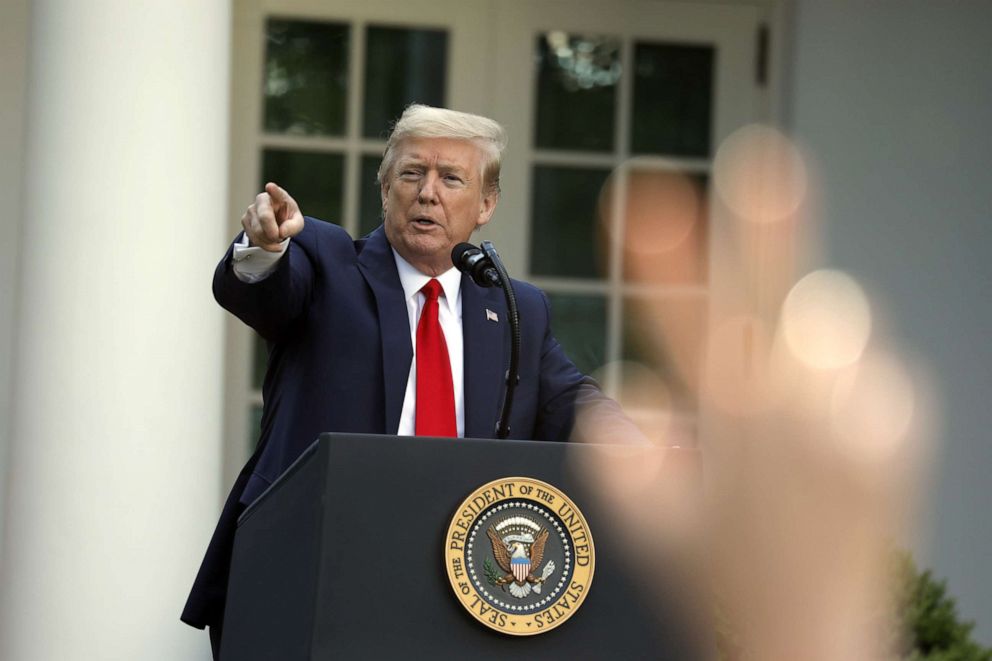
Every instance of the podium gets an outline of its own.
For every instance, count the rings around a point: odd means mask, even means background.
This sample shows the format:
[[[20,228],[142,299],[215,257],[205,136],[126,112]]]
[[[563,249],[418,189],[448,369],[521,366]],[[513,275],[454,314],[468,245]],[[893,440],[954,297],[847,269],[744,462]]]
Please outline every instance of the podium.
[[[321,436],[287,471],[242,514],[235,539],[220,656],[225,661],[425,658],[466,659],[686,659],[702,658],[675,593],[659,595],[658,578],[641,575],[612,525],[609,511],[602,510],[573,468],[572,455],[596,450],[580,444],[543,442],[421,438],[329,433]],[[583,513],[595,543],[595,572],[584,600],[567,621],[541,635],[511,636],[483,626],[459,601],[446,572],[446,533],[459,505],[481,485],[510,476],[525,476],[559,487]]]

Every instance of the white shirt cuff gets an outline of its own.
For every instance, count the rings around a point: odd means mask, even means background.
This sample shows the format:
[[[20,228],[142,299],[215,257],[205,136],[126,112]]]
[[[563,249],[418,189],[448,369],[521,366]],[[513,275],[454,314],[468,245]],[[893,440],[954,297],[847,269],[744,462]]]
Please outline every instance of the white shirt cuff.
[[[237,278],[243,282],[251,284],[265,279],[276,269],[279,261],[286,252],[291,239],[287,238],[280,243],[280,249],[277,253],[269,251],[257,246],[249,246],[249,241],[246,234],[242,233],[241,238],[234,244],[232,259],[232,268]]]

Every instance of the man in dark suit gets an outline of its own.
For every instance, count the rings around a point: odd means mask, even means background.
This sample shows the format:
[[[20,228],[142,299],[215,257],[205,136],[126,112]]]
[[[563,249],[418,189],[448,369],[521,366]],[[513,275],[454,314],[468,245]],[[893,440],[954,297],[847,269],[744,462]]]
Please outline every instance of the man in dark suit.
[[[196,627],[210,626],[216,654],[237,516],[323,431],[493,438],[503,392],[509,330],[502,291],[479,287],[452,267],[451,250],[490,220],[498,200],[500,160],[506,142],[503,130],[494,120],[464,113],[415,105],[406,110],[390,136],[379,172],[384,225],[357,242],[338,227],[303,216],[291,195],[270,182],[243,216],[244,231],[219,264],[213,281],[216,300],[268,340],[269,364],[263,388],[265,406],[259,444],[231,491],[181,619]],[[603,400],[595,384],[576,369],[550,332],[550,313],[546,297],[530,284],[514,281],[521,321],[520,383],[516,391],[510,428],[513,439],[568,440],[578,399]]]

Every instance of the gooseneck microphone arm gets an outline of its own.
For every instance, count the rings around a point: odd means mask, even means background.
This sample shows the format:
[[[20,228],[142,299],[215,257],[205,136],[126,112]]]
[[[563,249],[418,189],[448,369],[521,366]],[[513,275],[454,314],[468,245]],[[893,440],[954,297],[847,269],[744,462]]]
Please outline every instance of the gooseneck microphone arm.
[[[482,241],[481,247],[500,277],[508,311],[511,337],[511,346],[509,366],[506,372],[506,389],[501,411],[496,430],[497,438],[506,440],[510,431],[509,423],[513,400],[514,392],[519,382],[519,357],[521,340],[520,335],[519,314],[514,291],[510,278],[493,244],[489,241]]]
[[[497,438],[504,439],[508,437],[510,431],[509,424],[514,392],[519,382],[519,367],[520,337],[519,314],[514,291],[508,274],[493,244],[488,241],[483,241],[480,248],[467,243],[458,244],[452,251],[452,262],[461,271],[469,275],[475,284],[482,287],[502,287],[508,310],[511,342],[509,366],[505,373],[506,388],[499,419],[496,428]]]

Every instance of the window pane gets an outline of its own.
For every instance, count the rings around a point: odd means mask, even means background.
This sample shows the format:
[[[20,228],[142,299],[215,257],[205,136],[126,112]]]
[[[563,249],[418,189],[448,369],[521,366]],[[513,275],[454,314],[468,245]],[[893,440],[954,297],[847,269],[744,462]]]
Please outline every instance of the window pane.
[[[706,330],[707,298],[629,297],[624,299],[623,360],[642,364],[653,370],[662,380],[670,393],[671,400],[675,408],[684,411],[696,410],[693,384],[699,383],[702,351]]]
[[[617,85],[621,73],[620,54],[620,40],[615,38],[569,34],[561,31],[552,31],[538,36],[536,54],[538,72],[537,113],[535,144],[538,148],[601,151],[612,151],[614,144],[614,122]]]
[[[530,270],[532,274],[543,275],[595,278],[605,271],[606,259],[605,250],[599,249],[598,197],[610,170],[536,166],[534,170],[533,179]]]
[[[345,160],[341,154],[288,150],[266,149],[263,154],[262,177],[261,185],[269,181],[275,182],[287,190],[298,203],[303,214],[339,224],[342,214],[343,165]]]
[[[435,30],[370,27],[367,32],[366,49],[365,92],[363,133],[366,137],[386,139],[391,123],[398,118],[406,106],[414,102],[435,106],[444,106],[447,50],[447,33],[442,30]]]
[[[346,99],[348,84],[349,27],[344,24],[292,21],[269,19],[266,28],[266,52],[264,89],[265,105],[264,125],[266,131],[299,134],[328,135],[343,135],[345,128]]]
[[[557,294],[549,294],[552,314],[552,329],[558,341],[564,348],[566,353],[583,373],[589,374],[597,370],[605,363],[606,329],[606,299],[600,296],[592,296]]]
[[[625,238],[629,250],[636,258],[636,264],[624,263],[624,276],[627,281],[651,284],[703,284],[707,281],[708,267],[707,176],[698,174],[688,175],[672,170],[631,169],[628,174],[625,222]]]
[[[359,229],[359,236],[364,236],[379,226],[382,222],[382,209],[380,189],[377,183],[377,171],[381,160],[380,156],[363,155],[361,161],[361,168],[359,178],[359,202],[360,206]]]
[[[634,105],[631,126],[631,152],[638,154],[650,153],[692,157],[709,157],[711,150],[711,125],[713,88],[714,48],[709,46],[690,46],[654,43],[636,43],[634,59]]]

